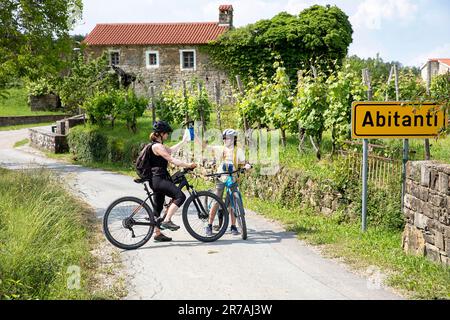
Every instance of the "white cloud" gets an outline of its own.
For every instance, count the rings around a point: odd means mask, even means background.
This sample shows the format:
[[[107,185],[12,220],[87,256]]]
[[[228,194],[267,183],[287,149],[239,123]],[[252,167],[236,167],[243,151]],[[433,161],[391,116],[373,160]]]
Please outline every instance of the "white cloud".
[[[433,58],[450,58],[450,43],[446,43],[446,44],[441,45],[428,52],[419,55],[412,59],[409,63],[410,65],[417,66],[421,66],[430,59]]]
[[[418,5],[413,3],[411,0],[366,0],[358,6],[356,13],[350,17],[350,20],[355,29],[363,27],[373,30],[377,30],[381,29],[383,20],[392,21],[396,20],[404,23],[408,23],[415,20],[418,9]]]

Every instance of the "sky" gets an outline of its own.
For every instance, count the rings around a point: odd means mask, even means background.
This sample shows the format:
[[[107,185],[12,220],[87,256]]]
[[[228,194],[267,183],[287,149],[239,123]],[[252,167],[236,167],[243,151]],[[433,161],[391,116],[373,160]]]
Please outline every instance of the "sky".
[[[378,52],[384,61],[397,61],[407,66],[421,66],[430,58],[450,58],[450,1],[446,0],[296,0],[164,0],[83,0],[83,19],[75,27],[71,34],[88,34],[97,23],[148,22],[204,22],[218,21],[218,7],[222,4],[232,4],[234,9],[234,26],[238,27],[253,23],[261,19],[268,19],[282,11],[297,14],[304,9],[314,4],[325,5],[336,5],[348,15],[354,31],[353,36],[353,41],[349,48],[349,55],[355,54],[363,58],[375,57]]]

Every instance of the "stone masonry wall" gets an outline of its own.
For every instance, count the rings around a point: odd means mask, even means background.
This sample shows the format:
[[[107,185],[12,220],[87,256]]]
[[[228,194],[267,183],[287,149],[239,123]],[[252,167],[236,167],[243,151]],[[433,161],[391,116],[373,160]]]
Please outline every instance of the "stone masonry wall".
[[[45,94],[47,95],[35,96],[30,96],[29,104],[31,108],[31,111],[56,111],[61,109],[61,104],[60,99],[57,95],[51,94]]]
[[[212,66],[208,55],[201,50],[200,46],[167,46],[162,45],[158,46],[99,46],[91,46],[86,49],[86,55],[95,58],[100,57],[103,52],[111,50],[120,50],[120,63],[118,66],[127,72],[132,72],[143,80],[144,84],[136,82],[136,88],[137,93],[148,96],[150,86],[154,86],[156,94],[162,90],[168,81],[175,88],[182,88],[182,80],[189,82],[194,76],[203,81],[211,99],[214,97],[214,82],[219,83],[221,101],[226,102],[232,99],[231,85],[225,72],[217,69]],[[196,70],[181,70],[180,65],[180,55],[179,50],[183,49],[195,49],[196,53]],[[159,68],[147,68],[145,55],[146,51],[159,51]]]
[[[31,146],[41,150],[50,152],[55,153],[63,153],[69,151],[67,140],[67,136],[50,132],[45,131],[41,129],[37,128],[38,129],[29,129],[30,143]]]
[[[406,223],[403,235],[403,249],[407,252],[412,254],[426,256],[431,260],[446,265],[450,265],[450,164],[444,164],[433,161],[416,161],[407,163],[407,171],[406,190],[404,200],[404,214],[406,219]]]

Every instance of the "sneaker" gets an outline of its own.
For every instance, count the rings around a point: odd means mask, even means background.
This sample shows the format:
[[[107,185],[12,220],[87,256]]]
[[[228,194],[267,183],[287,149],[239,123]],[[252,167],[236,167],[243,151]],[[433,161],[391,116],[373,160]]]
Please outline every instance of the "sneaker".
[[[214,225],[213,228],[215,231],[219,231],[220,229],[220,225]]]
[[[209,237],[213,235],[212,231],[212,227],[211,226],[207,226],[205,229],[205,232],[206,236],[210,236]]]
[[[154,237],[154,241],[159,242],[167,242],[172,241],[172,238],[168,237],[161,233],[160,234]]]
[[[230,230],[232,235],[240,235],[240,233],[237,228],[238,227],[232,226]]]
[[[167,221],[169,222],[162,222],[160,226],[162,230],[163,229],[168,229],[172,231],[175,231],[179,229],[181,227],[175,224],[171,221]]]

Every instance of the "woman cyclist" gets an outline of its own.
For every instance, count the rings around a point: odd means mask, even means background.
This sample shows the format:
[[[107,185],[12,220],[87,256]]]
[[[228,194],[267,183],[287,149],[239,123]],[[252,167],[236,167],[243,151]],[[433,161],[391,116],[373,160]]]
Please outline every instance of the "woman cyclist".
[[[151,171],[152,173],[151,186],[154,193],[153,200],[156,207],[155,210],[158,215],[162,212],[164,204],[165,196],[174,199],[168,209],[167,214],[164,220],[161,224],[161,229],[168,229],[174,231],[181,228],[170,220],[177,210],[184,202],[186,198],[185,194],[171,181],[167,167],[169,162],[176,166],[192,169],[196,167],[196,163],[187,163],[173,157],[172,154],[176,153],[189,138],[185,135],[181,142],[171,147],[167,147],[163,143],[168,139],[169,135],[173,130],[167,122],[163,121],[157,121],[154,125],[150,138],[152,145],[149,151],[150,155]],[[155,228],[155,241],[171,241],[172,239],[164,235],[159,228]]]

